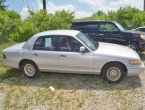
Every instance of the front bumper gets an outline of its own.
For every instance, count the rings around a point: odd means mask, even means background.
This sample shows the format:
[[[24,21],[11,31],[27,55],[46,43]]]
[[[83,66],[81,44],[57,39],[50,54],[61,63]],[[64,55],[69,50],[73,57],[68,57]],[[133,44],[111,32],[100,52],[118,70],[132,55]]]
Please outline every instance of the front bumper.
[[[144,42],[140,42],[139,45],[140,52],[144,52],[145,50],[145,40]]]
[[[128,72],[127,76],[132,76],[139,75],[139,74],[144,72],[145,71],[145,67],[143,63],[141,63],[143,64],[138,67],[128,67]]]

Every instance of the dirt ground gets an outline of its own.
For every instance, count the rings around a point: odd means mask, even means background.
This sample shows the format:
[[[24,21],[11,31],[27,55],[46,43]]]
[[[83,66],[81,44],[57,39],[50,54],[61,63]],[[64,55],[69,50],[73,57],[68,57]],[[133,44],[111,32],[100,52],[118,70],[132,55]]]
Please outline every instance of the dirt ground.
[[[44,73],[38,78],[34,80],[31,80],[26,78],[22,75],[21,75],[19,71],[11,69],[10,69],[5,73],[8,73],[6,76],[1,78],[0,87],[0,102],[1,104],[0,109],[9,110],[144,110],[145,108],[145,73],[140,74],[139,76],[131,77],[127,78],[120,83],[114,85],[110,85],[104,82],[101,77],[92,75],[76,75],[64,74],[48,73]],[[51,91],[49,88],[50,86],[54,87],[56,91]],[[9,73],[13,73],[16,76],[9,75]]]

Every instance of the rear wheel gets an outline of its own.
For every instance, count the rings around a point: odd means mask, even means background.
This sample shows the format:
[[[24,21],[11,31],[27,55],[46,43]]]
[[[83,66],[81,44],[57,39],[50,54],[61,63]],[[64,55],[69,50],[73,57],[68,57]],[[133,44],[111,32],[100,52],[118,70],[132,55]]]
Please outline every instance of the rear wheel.
[[[33,78],[37,77],[39,74],[39,70],[35,63],[34,63],[30,61],[26,61],[22,63],[21,68],[21,69],[25,76],[32,79]]]
[[[108,64],[103,68],[102,73],[103,77],[105,80],[106,81],[111,84],[114,83],[118,83],[123,80],[125,76],[125,72],[123,66],[121,64],[117,63],[110,63]]]

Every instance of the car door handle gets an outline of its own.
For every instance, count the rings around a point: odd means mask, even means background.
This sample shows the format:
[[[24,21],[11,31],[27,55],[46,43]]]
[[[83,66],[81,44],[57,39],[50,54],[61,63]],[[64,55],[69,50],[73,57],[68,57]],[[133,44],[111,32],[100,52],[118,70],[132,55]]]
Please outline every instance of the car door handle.
[[[34,56],[38,56],[38,54],[33,54]]]
[[[104,34],[99,34],[99,36],[104,36]]]
[[[60,55],[60,57],[66,57],[66,55]]]

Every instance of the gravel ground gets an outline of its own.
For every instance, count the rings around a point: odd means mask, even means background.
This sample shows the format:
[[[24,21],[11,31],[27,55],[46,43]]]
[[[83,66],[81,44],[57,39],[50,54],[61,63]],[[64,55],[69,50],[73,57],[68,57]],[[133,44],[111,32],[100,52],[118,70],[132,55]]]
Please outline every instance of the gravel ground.
[[[145,73],[140,74],[139,76],[131,77],[127,78],[119,84],[114,85],[110,85],[104,82],[101,78],[102,77],[91,75],[77,75],[57,74],[43,73],[40,78],[34,80],[30,80],[26,78],[22,75],[19,75],[15,77],[11,77],[1,80],[0,87],[1,88],[0,93],[0,102],[1,104],[0,109],[9,110],[26,110],[24,109],[31,110],[144,110],[145,108]],[[50,91],[49,86],[55,87],[55,91]]]

